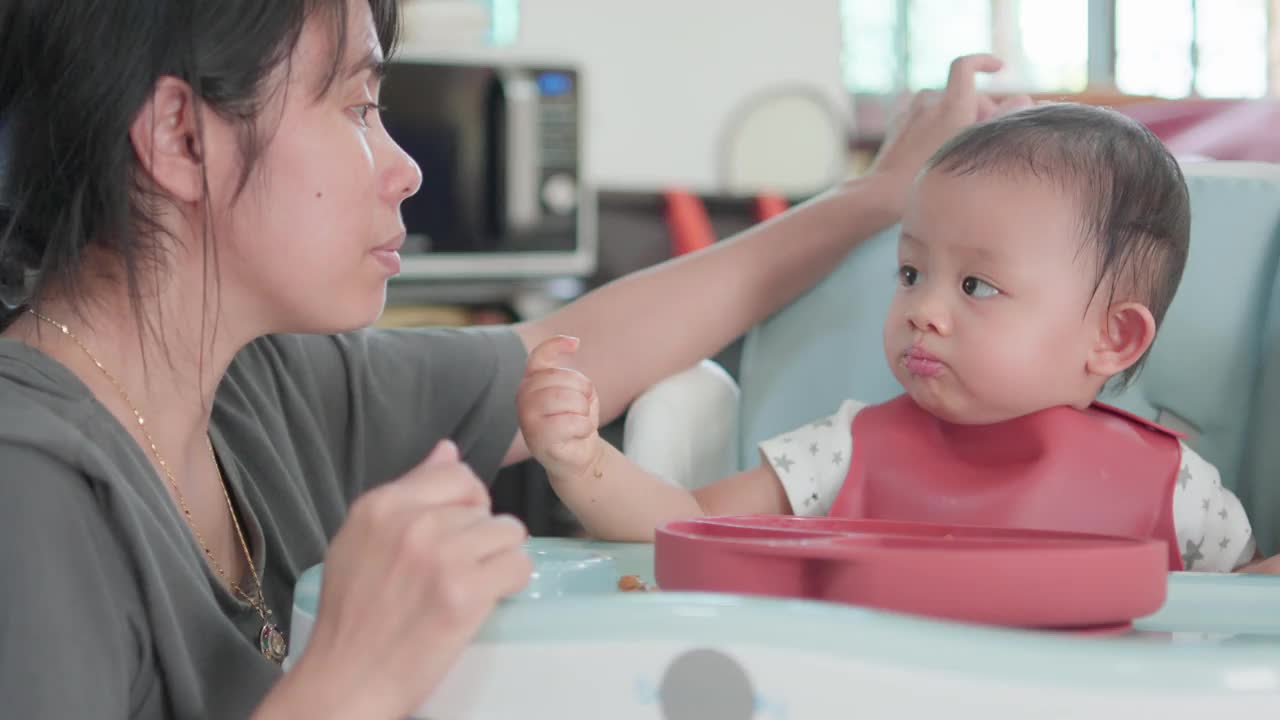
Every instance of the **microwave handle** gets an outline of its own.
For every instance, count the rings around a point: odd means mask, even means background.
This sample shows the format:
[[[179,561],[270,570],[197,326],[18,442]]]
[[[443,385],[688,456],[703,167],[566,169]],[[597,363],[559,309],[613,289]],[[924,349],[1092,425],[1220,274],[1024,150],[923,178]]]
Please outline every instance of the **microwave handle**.
[[[501,78],[505,105],[505,144],[507,151],[505,168],[506,224],[512,230],[526,230],[537,225],[541,213],[539,201],[540,133],[540,92],[535,79],[527,72],[510,70],[503,73]]]

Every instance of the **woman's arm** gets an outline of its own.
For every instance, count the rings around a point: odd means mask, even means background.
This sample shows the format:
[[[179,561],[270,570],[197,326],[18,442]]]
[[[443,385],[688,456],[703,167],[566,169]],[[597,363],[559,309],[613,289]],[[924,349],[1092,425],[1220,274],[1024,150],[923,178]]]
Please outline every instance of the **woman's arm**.
[[[779,217],[702,251],[629,275],[590,293],[554,313],[515,328],[528,350],[558,334],[581,337],[583,347],[576,359],[577,367],[595,382],[600,393],[602,421],[616,418],[640,392],[658,381],[712,354],[814,285],[862,241],[898,221],[912,180],[930,154],[957,131],[999,109],[991,100],[975,91],[974,74],[997,70],[1001,63],[989,54],[959,58],[952,67],[946,91],[918,94],[882,151],[869,174],[844,184]],[[509,463],[528,458],[528,450],[518,433],[505,460]]]
[[[858,242],[895,223],[898,215],[890,184],[876,176],[853,181],[819,197],[785,215],[704,250],[626,276],[588,294],[547,317],[516,327],[529,350],[555,334],[580,337],[583,345],[575,359],[579,369],[594,380],[600,392],[604,422],[618,415],[639,393],[657,381],[711,355],[824,277]]]

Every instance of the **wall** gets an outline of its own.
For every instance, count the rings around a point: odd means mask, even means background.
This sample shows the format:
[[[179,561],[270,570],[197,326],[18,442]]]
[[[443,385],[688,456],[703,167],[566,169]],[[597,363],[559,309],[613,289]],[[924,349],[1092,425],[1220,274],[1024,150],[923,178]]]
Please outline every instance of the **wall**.
[[[569,60],[579,64],[586,77],[589,175],[598,186],[617,189],[651,189],[674,184],[709,192],[724,190],[718,171],[724,130],[747,100],[778,87],[808,88],[819,96],[846,128],[852,115],[840,68],[841,32],[839,0],[525,0],[521,5],[519,37],[511,47],[482,51],[485,55]],[[802,143],[812,139],[799,132],[793,137],[779,137],[778,143]],[[409,43],[404,54],[440,54]]]

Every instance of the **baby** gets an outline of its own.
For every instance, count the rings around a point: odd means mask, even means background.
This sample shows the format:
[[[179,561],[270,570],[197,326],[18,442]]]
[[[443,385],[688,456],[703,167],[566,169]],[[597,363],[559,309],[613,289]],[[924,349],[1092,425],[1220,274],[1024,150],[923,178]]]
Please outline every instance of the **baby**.
[[[1233,571],[1256,559],[1251,529],[1240,502],[1221,482],[1217,471],[1170,431],[1094,401],[1108,383],[1129,383],[1142,366],[1179,283],[1188,253],[1190,212],[1186,186],[1179,167],[1158,139],[1140,125],[1114,112],[1070,103],[1031,108],[969,129],[940,149],[919,177],[903,219],[898,254],[898,286],[884,327],[884,353],[905,394],[878,406],[846,400],[835,414],[760,444],[762,465],[690,492],[647,473],[598,437],[598,404],[591,381],[566,366],[577,340],[557,337],[534,349],[518,399],[521,428],[533,454],[546,468],[555,491],[594,537],[616,540],[652,540],[655,526],[671,520],[710,515],[789,513],[1095,532],[1166,540],[1171,570]]]

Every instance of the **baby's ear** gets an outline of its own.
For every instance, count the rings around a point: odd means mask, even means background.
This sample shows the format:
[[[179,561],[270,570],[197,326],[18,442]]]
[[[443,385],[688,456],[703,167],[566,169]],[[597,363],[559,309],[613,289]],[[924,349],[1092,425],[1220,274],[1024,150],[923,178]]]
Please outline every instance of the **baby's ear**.
[[[1086,369],[1091,374],[1106,378],[1120,374],[1137,363],[1154,341],[1156,333],[1156,325],[1153,315],[1144,304],[1133,302],[1113,304],[1100,319],[1097,336],[1088,358]]]

